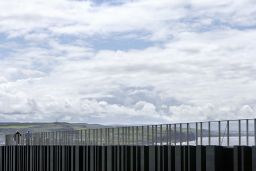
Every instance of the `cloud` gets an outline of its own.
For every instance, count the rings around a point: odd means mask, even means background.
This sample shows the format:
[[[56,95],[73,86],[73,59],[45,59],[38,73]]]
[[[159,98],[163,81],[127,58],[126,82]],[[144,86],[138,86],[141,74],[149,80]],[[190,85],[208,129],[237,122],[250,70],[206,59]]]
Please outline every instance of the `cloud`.
[[[240,118],[245,117],[254,117],[256,99],[254,95],[256,84],[255,77],[256,65],[254,64],[256,51],[254,46],[256,38],[255,15],[256,10],[252,1],[188,1],[152,0],[124,1],[116,3],[95,3],[91,1],[80,1],[54,0],[50,2],[38,0],[26,0],[21,3],[16,0],[0,1],[0,114],[4,121],[49,121],[90,122],[108,124],[160,123],[199,120]]]

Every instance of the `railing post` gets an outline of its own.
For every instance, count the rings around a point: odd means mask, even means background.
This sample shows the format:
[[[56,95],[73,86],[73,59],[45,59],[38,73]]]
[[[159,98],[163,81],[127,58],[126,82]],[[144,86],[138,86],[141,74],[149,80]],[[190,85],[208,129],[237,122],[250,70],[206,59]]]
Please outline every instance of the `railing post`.
[[[117,130],[118,134],[117,132],[117,144],[120,145],[120,128],[118,126]]]
[[[82,145],[83,140],[82,131],[83,130],[78,131],[80,132],[80,144],[78,145]]]
[[[250,120],[246,119],[246,144],[248,147],[249,143],[249,121]]]
[[[129,143],[129,127],[126,127],[126,145],[130,144]]]
[[[154,127],[155,126],[151,125],[152,135],[152,145],[154,145]],[[255,134],[256,134],[256,133],[255,132]]]
[[[218,141],[219,147],[221,144],[221,123],[222,122],[218,121]]]
[[[105,133],[104,137],[105,135],[105,144],[103,145],[108,145],[108,130],[107,132],[108,128],[104,128],[104,133],[105,131],[104,135]]]
[[[126,126],[125,128],[125,145],[127,145],[128,137],[128,131]]]
[[[195,142],[197,147],[198,143],[198,122],[194,123],[196,124],[196,133],[195,137],[196,141],[197,142]]]
[[[95,129],[92,130],[93,136],[92,146],[93,145],[95,145]]]
[[[96,144],[99,145],[100,145],[101,141],[99,138],[100,136],[100,129],[98,127],[96,130]]]
[[[169,126],[170,125],[166,124],[166,145],[169,145]]]
[[[149,145],[149,126],[147,124],[147,145]]]
[[[110,143],[110,128],[108,128],[107,131],[108,141],[108,145],[112,145]]]
[[[127,145],[127,127],[124,127],[124,145]]]
[[[155,132],[156,130],[155,135],[156,144],[157,146],[158,138],[158,129],[156,124],[155,127]]]
[[[95,145],[99,145],[98,136],[98,129],[95,129]]]
[[[241,120],[239,120],[238,123],[238,128],[239,138],[238,136],[239,140],[239,147],[241,144]]]
[[[164,144],[162,142],[162,123],[160,126],[160,145]]]
[[[100,131],[100,144],[103,145],[103,128],[101,128]]]
[[[141,135],[142,133],[141,138],[141,145],[144,145],[144,128],[145,127],[141,126]]]
[[[187,144],[188,146],[189,144],[189,123],[187,123],[187,129],[186,133],[187,132],[186,134],[187,138],[186,136]]]
[[[230,135],[229,136],[230,132],[230,130],[229,132],[230,128],[229,130],[230,122],[228,119],[227,124],[227,145],[228,147],[230,143],[229,139]]]
[[[254,144],[256,147],[256,119],[254,119]]]
[[[180,123],[180,131],[179,135],[180,133],[179,137],[180,143],[180,147],[182,144],[182,123]]]
[[[200,145],[203,145],[203,124],[204,123],[200,122]]]
[[[138,133],[139,129],[137,125],[136,127],[136,145],[140,144],[139,143],[139,140],[138,135],[139,137]]]
[[[176,147],[176,140],[177,142],[176,138],[177,134],[176,135],[177,127],[175,123],[174,125],[174,144]]]
[[[171,145],[172,137],[172,125],[170,123],[168,126],[168,143],[169,141],[168,145]]]
[[[208,145],[211,145],[211,122],[209,120],[208,125]]]
[[[132,126],[132,144],[135,145],[135,137],[134,126]]]

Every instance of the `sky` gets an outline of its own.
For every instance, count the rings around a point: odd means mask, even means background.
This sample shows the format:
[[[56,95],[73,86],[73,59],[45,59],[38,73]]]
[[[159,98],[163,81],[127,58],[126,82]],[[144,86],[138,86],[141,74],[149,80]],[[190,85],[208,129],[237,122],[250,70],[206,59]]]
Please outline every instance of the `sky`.
[[[256,118],[256,11],[255,0],[90,0],[22,0],[0,0],[0,122],[79,122],[109,124],[140,124],[186,122],[226,119]]]

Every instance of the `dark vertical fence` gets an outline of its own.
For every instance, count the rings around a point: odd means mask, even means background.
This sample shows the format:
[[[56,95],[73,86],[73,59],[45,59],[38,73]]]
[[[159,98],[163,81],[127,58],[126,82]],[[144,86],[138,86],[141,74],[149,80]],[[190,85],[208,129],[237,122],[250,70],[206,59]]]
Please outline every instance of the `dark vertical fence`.
[[[256,147],[240,146],[231,147],[213,146],[169,146],[165,145],[159,146],[93,146],[0,146],[0,171],[255,171],[256,155]]]

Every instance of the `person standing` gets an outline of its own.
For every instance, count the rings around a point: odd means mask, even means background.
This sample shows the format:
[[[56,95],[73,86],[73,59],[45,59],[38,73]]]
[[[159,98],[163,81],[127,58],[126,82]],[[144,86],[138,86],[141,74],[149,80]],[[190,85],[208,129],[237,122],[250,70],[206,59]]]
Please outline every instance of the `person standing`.
[[[26,145],[30,145],[30,140],[32,136],[31,132],[30,131],[26,131],[28,132],[25,134],[26,141]]]
[[[14,140],[17,146],[18,145],[20,144],[21,134],[21,133],[17,130],[15,134],[14,135]]]

